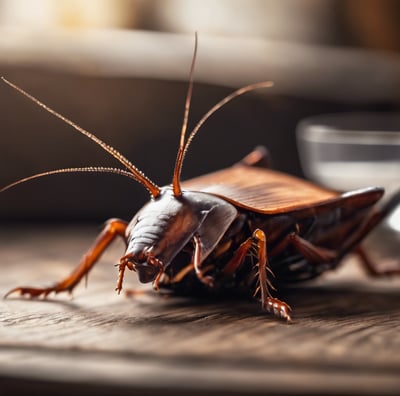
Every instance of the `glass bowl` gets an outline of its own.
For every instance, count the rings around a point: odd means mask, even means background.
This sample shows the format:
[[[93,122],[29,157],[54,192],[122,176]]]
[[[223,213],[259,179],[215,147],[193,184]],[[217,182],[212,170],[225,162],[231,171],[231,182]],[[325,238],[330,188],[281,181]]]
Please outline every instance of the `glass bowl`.
[[[301,121],[297,128],[297,140],[300,159],[304,173],[309,179],[327,187],[342,191],[346,191],[369,186],[379,186],[385,188],[384,200],[400,188],[400,113],[368,112],[366,113],[345,113],[321,115],[308,118]],[[386,221],[386,225],[400,233],[400,204]]]

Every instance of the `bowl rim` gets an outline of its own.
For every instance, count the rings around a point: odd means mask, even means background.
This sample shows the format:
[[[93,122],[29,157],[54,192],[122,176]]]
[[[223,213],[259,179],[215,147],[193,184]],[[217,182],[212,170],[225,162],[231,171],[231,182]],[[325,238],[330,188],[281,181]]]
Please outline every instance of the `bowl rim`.
[[[312,116],[302,119],[298,124],[296,128],[296,133],[298,141],[307,141],[315,143],[355,144],[370,145],[400,145],[400,112],[345,112],[341,113],[329,113]],[[373,119],[375,123],[381,119],[384,123],[385,127],[381,128],[374,127],[367,122]],[[388,123],[393,121],[393,126],[388,127]],[[353,125],[345,126],[346,122],[349,122]],[[361,126],[356,127],[357,123]]]

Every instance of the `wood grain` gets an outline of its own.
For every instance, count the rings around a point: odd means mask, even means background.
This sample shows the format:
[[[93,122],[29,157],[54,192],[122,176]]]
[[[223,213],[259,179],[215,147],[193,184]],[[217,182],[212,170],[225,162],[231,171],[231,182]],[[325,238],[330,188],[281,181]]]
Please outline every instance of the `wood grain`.
[[[80,284],[71,298],[64,295],[52,296],[46,300],[27,300],[16,297],[0,302],[0,389],[14,392],[22,389],[37,390],[44,394],[70,394],[78,389],[81,394],[175,394],[269,394],[398,394],[400,387],[400,279],[370,280],[362,274],[352,258],[341,270],[309,285],[304,285],[280,292],[294,308],[292,325],[279,322],[261,312],[256,302],[231,298],[219,301],[186,299],[159,295],[152,291],[128,298],[114,294],[118,270],[113,266],[123,252],[123,244],[117,242],[105,255],[90,275],[87,289]],[[47,285],[68,273],[96,235],[96,228],[85,226],[20,227],[2,227],[0,231],[0,291],[3,295],[10,288],[19,285]],[[136,289],[149,289],[135,281],[135,274],[129,272],[126,284]]]

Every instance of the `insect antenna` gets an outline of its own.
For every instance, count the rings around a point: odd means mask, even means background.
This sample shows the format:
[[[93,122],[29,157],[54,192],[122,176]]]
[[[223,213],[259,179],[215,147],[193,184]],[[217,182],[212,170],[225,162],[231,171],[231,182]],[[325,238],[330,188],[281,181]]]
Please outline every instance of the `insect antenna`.
[[[185,145],[184,150],[182,154],[181,165],[188,149],[193,139],[196,135],[199,130],[203,125],[212,115],[226,104],[235,98],[244,94],[250,91],[262,88],[268,88],[273,86],[273,81],[263,81],[265,82],[254,83],[240,88],[231,93],[221,100],[215,105],[203,116],[190,133]]]
[[[93,134],[89,132],[43,103],[35,97],[31,95],[13,83],[2,77],[0,78],[8,85],[29,99],[60,120],[71,126],[77,131],[84,135],[93,141],[117,160],[129,170],[127,171],[118,169],[101,167],[73,168],[61,169],[57,171],[51,171],[29,177],[8,185],[0,191],[7,189],[14,185],[39,177],[57,173],[76,172],[74,171],[81,172],[87,171],[94,172],[104,172],[120,174],[132,178],[144,186],[150,193],[152,197],[156,198],[160,193],[160,188],[146,176],[124,156],[120,152],[97,137]],[[112,172],[111,169],[115,169]]]
[[[189,113],[192,95],[193,90],[194,68],[196,60],[197,53],[198,37],[197,38],[197,31],[195,34],[195,42],[193,55],[191,65],[189,76],[189,84],[186,98],[185,102],[185,106],[184,117],[180,137],[180,141],[177,155],[174,170],[172,183],[174,196],[177,197],[182,194],[180,183],[180,177],[184,155],[185,147],[185,140],[188,122]]]
[[[92,167],[88,167],[66,168],[58,169],[44,172],[32,175],[16,181],[11,183],[0,189],[0,193],[1,193],[15,186],[31,180],[46,176],[58,174],[69,173],[83,172],[90,173],[110,173],[128,177],[136,180],[135,176],[130,172],[120,169],[116,168],[104,167],[100,167],[94,166]]]
[[[255,89],[273,87],[273,81],[266,81],[252,84],[239,88],[224,98],[211,108],[199,121],[189,135],[188,139],[185,141],[190,107],[193,89],[194,69],[197,53],[197,32],[195,35],[195,44],[189,76],[189,84],[185,104],[185,109],[183,122],[180,137],[180,142],[175,164],[172,183],[174,196],[179,197],[182,193],[180,183],[180,177],[184,158],[193,139],[203,124],[217,111],[233,99]]]

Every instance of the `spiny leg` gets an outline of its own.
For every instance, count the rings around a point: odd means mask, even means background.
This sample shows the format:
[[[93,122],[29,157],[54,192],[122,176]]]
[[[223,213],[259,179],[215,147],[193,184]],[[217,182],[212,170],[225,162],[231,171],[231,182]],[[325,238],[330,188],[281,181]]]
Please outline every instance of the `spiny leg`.
[[[254,248],[256,249],[258,261],[258,274],[259,286],[261,294],[261,298],[262,308],[280,318],[290,321],[291,319],[289,312],[291,311],[290,306],[284,302],[271,296],[269,288],[273,288],[268,279],[267,275],[267,271],[270,271],[268,264],[267,250],[266,237],[264,232],[260,229],[256,229],[251,237],[244,241],[237,250],[232,258],[222,272],[222,276],[227,276],[232,275],[239,270],[242,265],[247,254]]]
[[[268,288],[269,282],[267,278],[267,270],[268,266],[267,251],[266,238],[265,234],[262,230],[258,229],[253,233],[253,238],[257,248],[258,263],[258,267],[259,285],[261,293],[262,308],[280,318],[290,321],[291,319],[289,312],[291,311],[291,307],[284,302],[272,297],[270,293]]]
[[[5,296],[5,298],[13,293],[18,292],[22,295],[28,295],[31,297],[38,297],[43,295],[45,297],[52,292],[58,293],[66,291],[71,292],[84,276],[86,276],[96,263],[102,254],[110,244],[118,235],[125,239],[125,231],[128,224],[122,220],[112,219],[107,222],[105,227],[93,245],[83,257],[81,261],[74,271],[67,277],[54,285],[46,288],[22,287],[17,287],[9,291]]]

